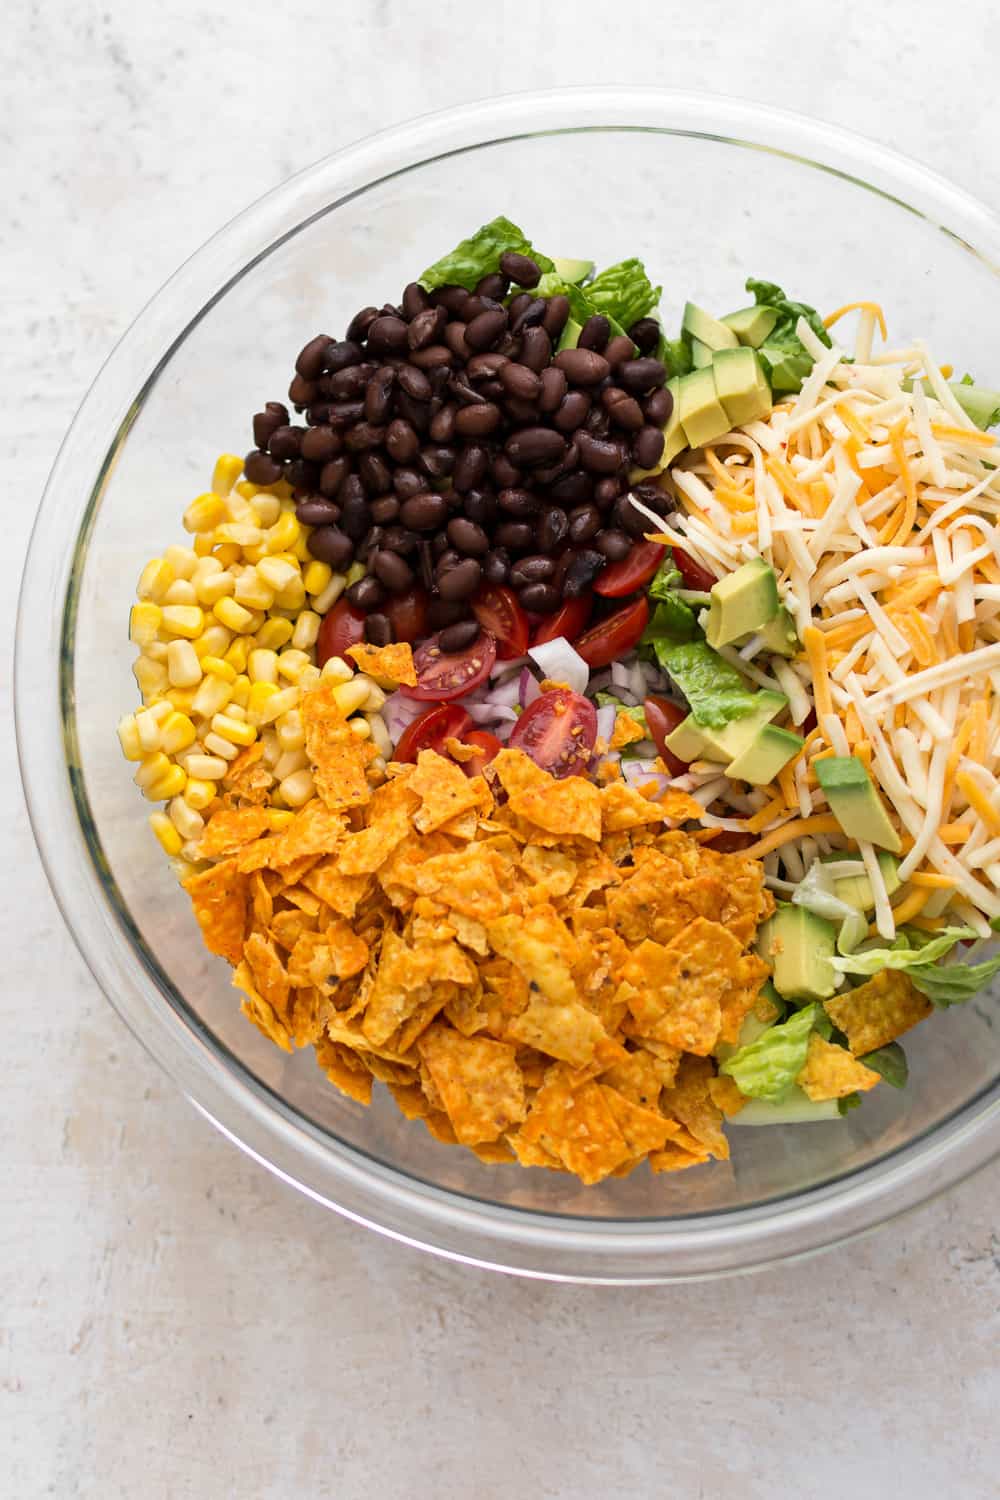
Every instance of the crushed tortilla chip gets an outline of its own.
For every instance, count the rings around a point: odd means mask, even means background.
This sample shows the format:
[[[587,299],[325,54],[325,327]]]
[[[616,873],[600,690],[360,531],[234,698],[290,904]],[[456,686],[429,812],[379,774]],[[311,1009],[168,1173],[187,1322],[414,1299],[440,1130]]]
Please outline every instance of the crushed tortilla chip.
[[[467,1145],[495,1141],[501,1134],[524,1118],[525,1108],[523,1085],[513,1046],[485,1038],[465,1037],[449,1028],[434,1024],[418,1042],[420,1054],[433,1079],[458,1140]]]
[[[806,1063],[795,1080],[812,1100],[817,1101],[841,1098],[855,1092],[862,1092],[872,1088],[881,1081],[880,1075],[856,1060],[850,1051],[815,1034],[810,1035]]]
[[[643,1034],[661,1039],[676,1047],[700,1056],[708,1055],[718,1039],[721,1026],[721,1001],[729,980],[729,973],[740,955],[740,946],[721,925],[698,918],[666,946],[647,939],[635,951],[625,969],[625,977],[634,988],[628,999],[629,1007]]]
[[[610,1174],[632,1154],[609,1104],[606,1091],[597,1083],[589,1081],[575,1087],[565,1065],[556,1064],[549,1072],[517,1137],[522,1141],[540,1146],[588,1185],[597,1183]]]
[[[386,646],[377,646],[362,642],[348,647],[346,654],[354,659],[360,671],[376,680],[382,686],[416,686],[418,678],[414,667],[411,646],[405,642],[394,643]]]
[[[509,807],[515,813],[544,831],[564,837],[577,836],[596,841],[600,838],[602,829],[602,811],[601,796],[594,784],[581,776],[569,776],[550,786],[530,787],[510,794]]]
[[[919,993],[903,971],[886,969],[862,985],[843,993],[824,1003],[826,1011],[835,1026],[847,1036],[853,1056],[863,1056],[886,1045],[903,1034],[930,1014],[933,1008],[929,1000]]]
[[[641,726],[628,713],[618,712],[616,716],[613,732],[608,747],[611,751],[617,751],[632,743],[639,741],[647,737]]]
[[[414,826],[422,833],[432,832],[462,813],[477,807],[480,802],[480,790],[476,785],[477,778],[470,778],[453,762],[431,750],[423,750],[419,752],[416,769],[411,773],[408,784],[419,797],[422,804],[413,817]]]
[[[333,696],[334,684],[322,681],[317,687],[305,693],[301,701],[301,712],[305,733],[305,746],[319,796],[328,808],[333,811],[361,806],[369,800],[371,792],[366,769],[377,753],[371,741],[357,738],[349,728],[347,719]]]
[[[239,849],[270,831],[272,826],[270,809],[259,806],[236,809],[220,809],[211,816],[199,841],[198,850],[199,858],[216,860],[228,857],[236,853]]]
[[[225,958],[235,965],[241,962],[243,955],[243,942],[247,919],[248,897],[248,882],[232,858],[189,877],[183,885],[190,897],[205,945],[211,952]]]

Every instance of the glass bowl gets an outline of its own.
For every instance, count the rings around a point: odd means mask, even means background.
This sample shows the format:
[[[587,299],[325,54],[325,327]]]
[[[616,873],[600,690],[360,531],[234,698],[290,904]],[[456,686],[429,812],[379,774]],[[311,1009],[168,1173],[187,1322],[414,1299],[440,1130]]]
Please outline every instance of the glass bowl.
[[[841,1123],[732,1132],[733,1161],[667,1177],[641,1172],[591,1188],[543,1171],[484,1165],[401,1119],[387,1095],[366,1112],[328,1086],[309,1052],[286,1059],[241,1018],[226,964],[203,951],[185,894],[175,886],[117,745],[115,721],[136,702],[126,621],[136,579],[146,558],[182,537],[181,510],[207,483],[217,452],[250,447],[249,415],[267,398],[281,397],[296,350],[318,329],[341,330],[357,307],[393,296],[428,263],[497,212],[509,215],[546,251],[610,262],[636,253],[664,285],[664,309],[674,322],[686,297],[716,309],[740,305],[748,273],[770,278],[823,309],[865,296],[881,301],[898,336],[924,335],[941,357],[996,383],[1000,306],[1000,221],[975,201],[906,159],[832,127],[726,98],[603,87],[506,98],[423,118],[350,147],[296,176],[240,216],[194,256],[147,307],[102,370],[64,442],[40,511],[25,572],[17,647],[16,698],[22,769],[36,838],[60,908],[94,976],[130,1028],[204,1114],[243,1149],[323,1204],[397,1238],[473,1263],[544,1277],[626,1283],[702,1277],[757,1267],[863,1231],[957,1181],[1000,1149],[1000,1066],[987,998],[934,1018],[906,1041],[913,1075],[907,1091],[880,1090]]]

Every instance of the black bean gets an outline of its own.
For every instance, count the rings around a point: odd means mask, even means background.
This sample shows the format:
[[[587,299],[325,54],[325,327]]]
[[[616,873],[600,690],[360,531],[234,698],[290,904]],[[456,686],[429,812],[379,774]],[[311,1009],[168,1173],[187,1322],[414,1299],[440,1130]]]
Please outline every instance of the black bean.
[[[365,338],[368,330],[378,315],[378,309],[370,306],[362,309],[355,315],[347,329],[346,341],[359,342]]]
[[[637,433],[643,426],[645,417],[638,401],[619,387],[611,386],[601,391],[601,401],[613,424],[633,433]]]
[[[287,467],[283,478],[291,485],[293,490],[304,494],[313,492],[318,488],[320,470],[319,465],[308,462],[300,458],[291,462]]]
[[[302,457],[314,462],[324,463],[333,458],[341,451],[342,443],[340,436],[328,426],[314,426],[304,431],[301,438],[300,451]]]
[[[552,484],[549,493],[551,499],[564,506],[575,506],[588,503],[593,499],[594,482],[591,476],[580,469],[562,476]]]
[[[542,325],[554,343],[561,334],[569,317],[570,307],[568,298],[563,294],[558,294],[547,299],[546,310]]]
[[[530,293],[522,291],[512,296],[508,305],[508,312],[511,322],[525,309],[529,306],[534,299]]]
[[[646,398],[643,404],[644,415],[649,424],[663,428],[669,420],[673,411],[674,400],[672,392],[666,387],[661,387]]]
[[[624,487],[622,480],[617,477],[611,476],[600,480],[596,483],[594,491],[594,501],[600,510],[604,510],[613,504],[621,493]]]
[[[314,526],[330,525],[340,520],[340,507],[330,500],[312,495],[298,501],[296,508],[297,519],[305,525]]]
[[[491,527],[496,519],[498,508],[496,496],[491,490],[476,487],[463,495],[463,507],[465,515],[472,521],[485,528]]]
[[[311,405],[315,400],[318,394],[318,388],[316,382],[306,380],[301,376],[295,375],[290,383],[288,390],[289,399],[296,408],[300,410]]]
[[[438,369],[450,367],[455,362],[455,357],[447,346],[435,343],[421,349],[411,351],[409,362],[418,369],[431,373]]]
[[[435,596],[429,602],[427,612],[427,626],[432,631],[437,631],[467,617],[468,606],[465,602],[446,600]]]
[[[591,402],[589,396],[580,391],[573,391],[564,396],[553,416],[553,424],[560,432],[567,433],[575,432],[584,422],[589,414]]]
[[[608,362],[603,356],[592,350],[574,348],[564,350],[556,355],[554,361],[555,365],[563,370],[571,383],[579,385],[595,385],[608,376],[610,369]]]
[[[460,316],[470,295],[467,289],[458,285],[449,284],[436,288],[430,295],[430,299],[433,305],[445,308],[449,314]]]
[[[447,537],[452,546],[459,552],[465,555],[481,557],[489,551],[490,543],[489,538],[485,530],[467,517],[458,516],[449,521],[447,528]]]
[[[328,421],[340,433],[364,418],[364,400],[335,401],[329,408]]]
[[[280,403],[274,402],[267,402],[263,410],[253,416],[253,429],[254,441],[259,449],[266,449],[271,433],[280,427],[289,424],[289,413],[287,407]]]
[[[514,251],[506,251],[500,256],[499,265],[500,271],[514,284],[524,287],[532,287],[537,285],[541,277],[541,271],[536,262],[528,256]]]
[[[438,638],[438,647],[442,653],[447,654],[462,652],[476,640],[480,632],[479,622],[475,618],[461,620],[443,629]]]
[[[402,313],[407,320],[411,320],[430,307],[430,299],[425,289],[417,282],[411,282],[405,287],[401,301]]]
[[[425,490],[404,501],[400,510],[400,518],[406,527],[413,530],[423,532],[435,530],[444,524],[448,508],[444,497],[433,492]]]
[[[364,638],[367,643],[376,646],[384,646],[392,644],[394,637],[393,627],[388,617],[380,612],[370,613],[366,618],[364,626]]]
[[[521,308],[515,317],[511,317],[510,330],[514,335],[519,334],[532,327],[542,324],[548,306],[544,299],[536,298],[529,300],[527,305]]]
[[[569,521],[564,510],[557,506],[545,506],[542,511],[536,524],[536,544],[540,551],[548,553],[557,551],[566,540],[569,533]]]
[[[506,296],[509,289],[509,278],[505,275],[498,271],[484,276],[476,285],[475,294],[497,300],[501,300]]]
[[[318,383],[320,395],[332,401],[357,400],[365,396],[368,382],[374,373],[370,363],[360,363],[348,367],[330,375],[323,376]]]
[[[488,450],[480,444],[470,443],[459,454],[453,473],[453,487],[460,493],[465,493],[478,487],[485,476],[489,462]]]
[[[486,580],[491,583],[498,584],[505,584],[509,575],[510,557],[504,548],[495,547],[483,559],[483,573]]]
[[[381,545],[388,550],[404,555],[410,555],[418,550],[423,539],[417,532],[411,530],[400,524],[387,524],[385,529]],[[373,515],[376,507],[372,506]]]
[[[369,574],[359,580],[347,589],[344,596],[352,607],[366,614],[380,609],[386,599],[386,591],[377,578]]]
[[[577,348],[593,350],[599,353],[603,353],[608,343],[610,335],[610,324],[608,319],[600,314],[593,314],[584,323],[578,337]]]
[[[462,436],[476,438],[486,436],[493,432],[500,423],[502,415],[499,407],[492,402],[485,402],[480,404],[461,408],[455,415],[455,431]]]
[[[613,474],[623,465],[623,452],[618,443],[605,439],[596,437],[589,433],[579,430],[576,437],[582,467],[591,472],[601,474]]]
[[[494,376],[508,361],[507,356],[494,352],[475,354],[467,364],[465,374],[468,380],[474,382]]]
[[[431,590],[434,586],[433,553],[431,543],[425,539],[418,544],[417,557],[417,564],[420,581],[425,590]]]
[[[634,538],[641,539],[650,528],[650,522],[646,516],[630,503],[627,494],[617,502],[613,514],[617,519],[619,524]]]
[[[346,432],[344,441],[347,449],[353,452],[360,452],[368,449],[380,447],[384,442],[386,430],[383,426],[375,426],[365,421],[359,421]]]
[[[349,338],[342,341],[332,342],[327,346],[324,362],[324,368],[329,375],[334,375],[341,371],[358,364],[364,360],[364,356],[361,346],[354,340]]]
[[[510,421],[521,426],[537,426],[539,418],[538,408],[534,403],[517,399],[513,397],[507,397],[504,408]]]
[[[374,522],[380,525],[388,525],[398,518],[400,507],[400,502],[394,494],[386,494],[370,502],[370,513]]]
[[[510,582],[512,587],[519,589],[528,584],[546,581],[552,577],[555,571],[555,562],[551,557],[540,554],[534,554],[523,558],[513,564],[510,570]]]
[[[454,321],[447,324],[444,331],[444,341],[454,356],[464,363],[471,357],[472,352],[465,338],[465,323],[460,321]]]
[[[519,593],[519,601],[525,609],[533,613],[544,614],[551,614],[558,608],[562,598],[561,590],[549,582],[533,582],[524,586]]]
[[[538,510],[540,505],[539,497],[530,490],[520,487],[509,487],[501,490],[498,495],[498,503],[501,509],[508,514],[518,519],[523,519],[535,514]]]
[[[537,374],[548,366],[552,353],[551,339],[543,326],[533,326],[526,329],[523,335],[519,362]]]
[[[412,587],[414,582],[413,570],[399,554],[390,550],[380,550],[375,552],[371,560],[371,568],[381,583],[392,592],[398,593],[403,592]]]
[[[541,392],[542,384],[539,375],[522,363],[507,361],[497,375],[500,383],[508,394],[520,400],[530,402],[535,400]]]
[[[473,292],[464,307],[462,316],[467,325],[484,312],[505,311],[502,302],[484,295],[478,292]]]
[[[548,414],[556,411],[566,393],[568,385],[565,373],[557,367],[550,365],[540,373],[541,388],[538,403],[540,411]]]
[[[276,462],[285,462],[299,457],[302,437],[305,428],[288,425],[277,428],[271,435],[268,444],[268,453]]]
[[[447,445],[425,446],[420,452],[418,460],[420,466],[431,479],[438,480],[449,477],[453,470],[457,454],[454,447]]]
[[[631,551],[633,543],[629,536],[622,530],[615,528],[600,531],[595,540],[595,548],[610,562],[617,562],[623,560]]]
[[[666,368],[660,361],[649,357],[640,357],[620,365],[617,374],[618,382],[631,394],[643,397],[666,382]]]
[[[421,350],[440,342],[447,320],[447,311],[442,307],[430,307],[416,314],[407,330],[407,341],[410,351]]]
[[[605,556],[599,551],[592,548],[585,548],[575,554],[569,564],[562,582],[563,595],[568,598],[578,597],[589,590],[594,580],[605,565]]]
[[[643,469],[651,469],[658,463],[663,452],[665,441],[664,432],[657,426],[644,426],[634,439],[632,447],[632,454],[636,464]]]
[[[429,426],[429,435],[435,443],[450,443],[455,433],[455,421],[458,408],[453,402],[442,406],[431,418]]]
[[[307,380],[315,380],[324,370],[324,359],[328,346],[335,342],[327,335],[320,334],[311,339],[301,350],[295,362],[296,372]]]
[[[494,534],[494,540],[499,547],[516,552],[523,552],[533,544],[534,536],[534,528],[526,522],[520,521],[510,521],[502,523],[496,527]]]
[[[600,513],[593,503],[579,506],[571,512],[568,519],[569,533],[569,540],[575,545],[580,545],[589,541],[597,535],[601,525]]]
[[[465,340],[468,347],[477,352],[492,349],[507,328],[507,314],[503,308],[481,312],[466,325]]]
[[[368,329],[367,340],[369,350],[379,354],[400,353],[406,350],[408,346],[407,326],[399,316],[378,316]]]
[[[505,443],[505,452],[512,462],[520,466],[534,466],[558,461],[565,455],[565,443],[560,433],[546,427],[537,426],[524,429],[511,435]]]
[[[383,495],[389,490],[392,480],[392,471],[382,456],[376,452],[364,452],[358,462],[358,472],[367,493],[371,496]]]
[[[482,579],[482,568],[479,562],[471,557],[466,557],[438,577],[438,589],[442,598],[451,601],[459,601],[470,597],[477,589]]]
[[[377,526],[372,526],[356,547],[356,556],[361,560],[368,560],[381,548],[384,536],[384,528]]]
[[[393,488],[398,497],[403,501],[426,491],[427,487],[426,477],[410,467],[401,467],[396,470],[393,476]]]
[[[496,485],[500,488],[507,488],[516,486],[520,483],[521,477],[520,471],[514,466],[505,454],[499,452],[492,460],[491,472]]]
[[[631,491],[642,504],[660,514],[664,514],[669,507],[668,498],[655,480],[645,479],[630,487]]]
[[[259,450],[252,450],[246,457],[244,464],[244,473],[247,479],[252,483],[263,486],[267,486],[276,483],[282,476],[283,471],[281,465],[266,453]]]
[[[366,498],[353,493],[341,500],[341,529],[355,542],[359,542],[372,524]]]
[[[344,454],[333,458],[323,466],[319,478],[319,488],[322,494],[329,498],[337,496],[345,480],[350,472],[350,461]]]
[[[391,366],[383,365],[378,368],[367,384],[365,392],[365,417],[372,425],[384,425],[389,418],[393,400],[393,389],[396,379],[396,372]]]
[[[339,527],[332,525],[320,525],[313,530],[308,539],[308,547],[312,556],[338,570],[348,566],[354,556],[354,543]]]
[[[410,423],[400,418],[396,418],[387,426],[385,444],[390,457],[399,464],[407,464],[416,458],[420,445],[418,436]]]
[[[642,355],[650,354],[658,345],[661,333],[660,327],[656,320],[649,317],[640,319],[631,325],[627,331],[630,338],[637,347]]]
[[[412,363],[405,363],[401,364],[395,375],[400,387],[409,396],[415,400],[422,401],[429,401],[433,393],[430,381],[425,373]]]
[[[616,335],[609,342],[602,352],[614,371],[623,361],[632,359],[634,355],[634,346],[632,340],[626,335]]]
[[[419,403],[408,396],[402,390],[398,390],[395,403],[397,415],[410,424],[419,435],[427,432],[431,418],[431,409],[429,403]]]
[[[508,331],[500,340],[494,352],[501,357],[519,359],[521,354],[522,346],[522,339]]]
[[[465,372],[457,372],[449,375],[448,384],[448,390],[460,405],[475,405],[484,404],[488,398],[469,382]]]
[[[584,426],[584,430],[595,438],[603,439],[609,436],[611,429],[610,419],[605,411],[598,406],[591,409]]]

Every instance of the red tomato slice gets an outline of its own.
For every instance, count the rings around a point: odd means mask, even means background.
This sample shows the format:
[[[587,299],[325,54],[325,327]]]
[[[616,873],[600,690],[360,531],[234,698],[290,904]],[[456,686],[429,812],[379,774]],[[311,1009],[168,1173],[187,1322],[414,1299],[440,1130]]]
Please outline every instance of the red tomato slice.
[[[462,738],[473,722],[468,713],[457,704],[441,704],[426,711],[412,721],[404,731],[395,749],[394,759],[403,762],[415,762],[420,751],[426,749],[432,749],[443,755],[447,753],[444,747],[445,741],[448,737]]]
[[[542,617],[532,635],[532,645],[539,645],[562,636],[572,643],[588,623],[592,611],[593,601],[592,595],[588,593],[566,600],[554,614]]]
[[[659,567],[667,551],[667,547],[659,542],[642,541],[634,544],[629,554],[619,562],[607,565],[595,580],[594,591],[604,597],[616,598],[628,595],[651,579]]]
[[[472,610],[480,625],[495,639],[498,660],[513,660],[525,654],[529,639],[529,621],[516,596],[509,588],[500,585],[488,584],[481,588],[472,602]]]
[[[427,634],[427,620],[428,596],[425,590],[418,586],[402,594],[391,595],[384,606],[384,610],[393,628],[395,640],[412,644],[421,639]]]
[[[638,642],[648,622],[649,616],[649,606],[646,598],[643,594],[620,610],[590,628],[574,642],[574,648],[589,666],[594,669],[605,666],[620,658]]]
[[[665,742],[667,736],[686,716],[686,710],[668,698],[658,695],[653,695],[646,698],[644,704],[644,712],[647,724],[659,754],[673,776],[683,774],[687,765],[668,749]]]
[[[494,734],[486,730],[476,729],[464,732],[459,736],[465,745],[475,746],[480,752],[474,759],[465,760],[460,763],[466,774],[470,777],[480,774],[484,768],[496,755],[502,747],[501,742]]]
[[[717,580],[714,575],[700,565],[681,547],[673,546],[673,560],[682,578],[685,587],[693,591],[710,592]]]
[[[365,615],[351,608],[345,599],[341,598],[325,616],[320,626],[316,643],[316,663],[321,667],[332,657],[344,657],[348,647],[364,641]]]
[[[596,709],[590,701],[569,689],[559,688],[543,693],[520,715],[511,734],[509,744],[524,751],[542,768],[557,778],[584,772],[590,761],[597,733]]]
[[[430,637],[420,645],[413,655],[414,666],[418,679],[417,686],[401,686],[400,691],[406,696],[420,700],[447,701],[464,696],[487,679],[497,659],[496,643],[490,633],[482,630],[475,641],[461,653],[442,653],[439,644],[440,632]]]

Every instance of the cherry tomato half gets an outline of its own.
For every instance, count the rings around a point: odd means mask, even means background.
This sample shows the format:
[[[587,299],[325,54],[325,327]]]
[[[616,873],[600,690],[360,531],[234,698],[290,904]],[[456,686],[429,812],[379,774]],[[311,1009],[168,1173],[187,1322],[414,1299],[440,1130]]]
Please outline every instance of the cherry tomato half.
[[[595,580],[594,591],[604,597],[616,598],[628,595],[650,580],[657,571],[667,552],[667,547],[659,542],[644,541],[635,543],[627,556],[620,561],[606,566]]]
[[[404,731],[395,749],[393,759],[406,763],[415,762],[420,750],[431,749],[446,755],[445,740],[450,737],[462,738],[473,722],[468,713],[457,704],[440,704],[426,711],[412,721]]]
[[[700,565],[682,548],[675,546],[673,550],[673,559],[687,589],[708,593],[717,581],[714,575]]]
[[[321,667],[332,657],[344,657],[348,648],[364,641],[365,615],[351,608],[346,599],[341,598],[325,616],[320,626],[316,643],[316,662]]]
[[[462,652],[444,653],[439,649],[440,632],[425,640],[413,654],[413,662],[418,680],[417,686],[402,686],[400,690],[405,696],[420,700],[447,701],[461,697],[474,689],[487,679],[496,661],[497,653],[496,643],[490,633],[482,630],[475,641]]]
[[[467,745],[476,747],[480,752],[475,758],[461,762],[462,769],[470,777],[480,774],[486,765],[495,757],[502,747],[501,741],[489,731],[478,729],[462,731],[459,737]]]
[[[513,660],[525,654],[529,639],[529,621],[516,596],[509,588],[501,585],[487,584],[479,590],[472,602],[472,610],[480,625],[495,639],[498,660]]]
[[[509,744],[524,751],[542,768],[557,778],[584,772],[591,758],[597,732],[597,719],[595,707],[584,697],[568,689],[560,688],[543,693],[520,715],[511,734]]]
[[[541,618],[533,633],[532,644],[539,645],[562,636],[572,644],[588,623],[592,611],[593,601],[592,595],[588,592],[577,597],[566,600],[555,613]]]
[[[574,649],[592,669],[603,667],[620,658],[629,650],[637,644],[648,622],[649,616],[649,605],[644,594],[589,629],[574,642]]]
[[[427,611],[429,600],[426,591],[418,586],[404,593],[391,595],[384,606],[384,611],[392,626],[395,640],[412,644],[421,639],[427,634]]]
[[[687,765],[668,749],[665,742],[668,735],[686,716],[685,709],[668,698],[658,695],[651,695],[644,700],[644,711],[646,722],[659,754],[673,776],[683,774]]]

